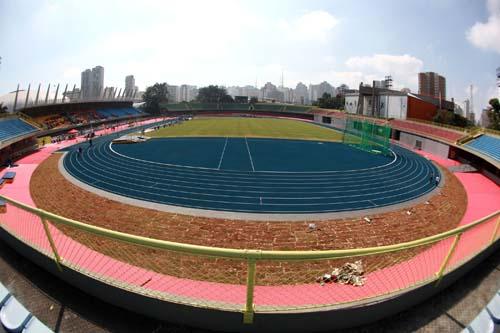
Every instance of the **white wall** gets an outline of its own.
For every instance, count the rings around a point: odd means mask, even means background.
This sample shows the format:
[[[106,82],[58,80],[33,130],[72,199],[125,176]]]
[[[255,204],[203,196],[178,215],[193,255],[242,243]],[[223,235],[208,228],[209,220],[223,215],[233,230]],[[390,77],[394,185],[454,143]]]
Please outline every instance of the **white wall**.
[[[348,113],[355,114],[357,110],[357,105],[359,96],[352,96],[346,95],[345,98],[345,111]]]
[[[436,155],[444,158],[448,158],[449,152],[449,146],[445,144],[427,138],[404,132],[400,132],[400,142],[405,145],[414,148],[416,147],[416,141],[418,140],[422,142],[422,150]]]
[[[386,118],[406,119],[407,113],[407,96],[392,96],[386,95],[380,97],[380,108],[381,116]]]

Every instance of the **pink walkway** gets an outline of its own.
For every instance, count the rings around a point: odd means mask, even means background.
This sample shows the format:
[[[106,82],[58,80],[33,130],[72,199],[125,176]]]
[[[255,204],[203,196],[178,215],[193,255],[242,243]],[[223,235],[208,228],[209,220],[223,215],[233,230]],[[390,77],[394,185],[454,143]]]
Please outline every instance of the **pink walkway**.
[[[112,284],[120,286],[126,285],[130,289],[158,297],[190,304],[213,306],[230,309],[242,309],[245,302],[246,289],[244,285],[214,283],[184,279],[163,275],[124,263],[94,251],[66,236],[51,225],[51,231],[60,254],[66,265]],[[332,284],[321,286],[315,283],[299,285],[275,286],[256,286],[255,291],[255,302],[257,311],[288,308],[318,307],[363,299],[390,293],[433,279],[441,264],[451,244],[451,238],[438,243],[407,261],[369,274],[364,287],[357,287]],[[455,173],[466,189],[468,197],[468,207],[460,225],[467,224],[500,209],[500,188],[480,174]],[[9,205],[6,214],[0,215],[2,227],[40,251],[50,255],[51,251],[41,223],[38,217]],[[39,151],[20,160],[15,170],[17,174],[14,184],[7,184],[0,192],[2,194],[30,205],[34,204],[30,195],[29,184],[31,176],[36,167],[54,151],[65,146],[74,144],[75,140],[58,144],[47,145]],[[495,219],[465,233],[462,237],[455,255],[451,258],[450,266],[455,265],[474,255],[488,244],[492,235]],[[443,166],[457,165],[457,162],[423,153]]]

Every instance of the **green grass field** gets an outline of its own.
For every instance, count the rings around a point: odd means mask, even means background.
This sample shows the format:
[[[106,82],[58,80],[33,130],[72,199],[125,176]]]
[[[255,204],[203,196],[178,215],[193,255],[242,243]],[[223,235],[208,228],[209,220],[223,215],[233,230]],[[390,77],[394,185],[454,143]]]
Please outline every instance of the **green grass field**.
[[[164,128],[156,131],[147,133],[148,137],[175,137],[180,136],[201,137],[205,136],[210,137],[250,137],[273,138],[296,139],[331,141],[341,141],[342,137],[342,133],[334,130],[300,121],[284,119],[263,118],[225,117],[215,117],[211,118],[196,118],[190,121],[183,122],[182,124]]]

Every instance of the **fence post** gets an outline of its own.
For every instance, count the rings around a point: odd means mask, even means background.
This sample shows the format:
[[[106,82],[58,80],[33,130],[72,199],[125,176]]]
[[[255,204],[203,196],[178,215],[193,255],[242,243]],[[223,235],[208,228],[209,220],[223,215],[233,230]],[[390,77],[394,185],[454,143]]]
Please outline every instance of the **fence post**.
[[[452,256],[459,241],[461,237],[462,233],[458,233],[455,237],[451,246],[445,258],[444,259],[442,264],[439,270],[436,274],[437,278],[436,286],[438,286],[442,279],[445,270],[448,264],[448,263]]]
[[[496,235],[499,229],[500,225],[500,217],[498,217],[496,222],[494,230],[490,241],[490,245],[493,244],[496,238]]]
[[[254,310],[253,302],[254,296],[255,279],[256,265],[256,259],[248,259],[247,278],[247,282],[246,303],[243,320],[244,324],[253,324]]]
[[[62,268],[60,264],[61,263],[61,259],[59,255],[56,247],[50,232],[48,224],[46,219],[42,217],[41,218],[44,228],[45,232],[52,250],[54,255],[56,264],[59,270],[62,271]]]

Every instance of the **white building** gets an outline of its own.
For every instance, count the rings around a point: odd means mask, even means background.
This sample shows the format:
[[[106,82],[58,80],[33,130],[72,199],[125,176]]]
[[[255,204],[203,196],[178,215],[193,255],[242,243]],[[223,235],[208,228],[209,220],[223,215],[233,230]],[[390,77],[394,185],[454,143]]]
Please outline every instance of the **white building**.
[[[179,92],[178,101],[180,102],[184,101],[188,102],[193,100],[196,98],[198,91],[196,86],[183,84],[179,88]]]
[[[102,97],[104,86],[104,68],[101,66],[96,66],[91,70],[87,69],[81,73],[81,83],[82,99],[94,99]]]
[[[332,96],[336,95],[335,94],[335,89],[332,85],[325,81],[324,81],[319,84],[315,85],[310,84],[309,89],[309,100],[312,102],[316,101],[323,96],[324,93],[330,94]]]
[[[171,103],[175,103],[180,101],[179,98],[179,87],[175,85],[167,85],[168,97],[169,102]]]
[[[301,82],[299,82],[293,92],[293,103],[297,104],[306,105],[310,103],[309,96],[309,94],[307,86]]]
[[[134,94],[136,90],[135,81],[135,79],[133,75],[129,75],[125,77],[125,96],[129,97],[133,97]]]
[[[370,116],[374,113],[379,117],[384,118],[406,119],[408,111],[408,96],[411,95],[397,91],[384,89],[377,92],[374,96],[368,93],[363,95],[361,100],[359,96],[359,91],[348,93],[345,94],[345,112],[353,114],[360,114]],[[372,88],[364,87],[370,90]]]

